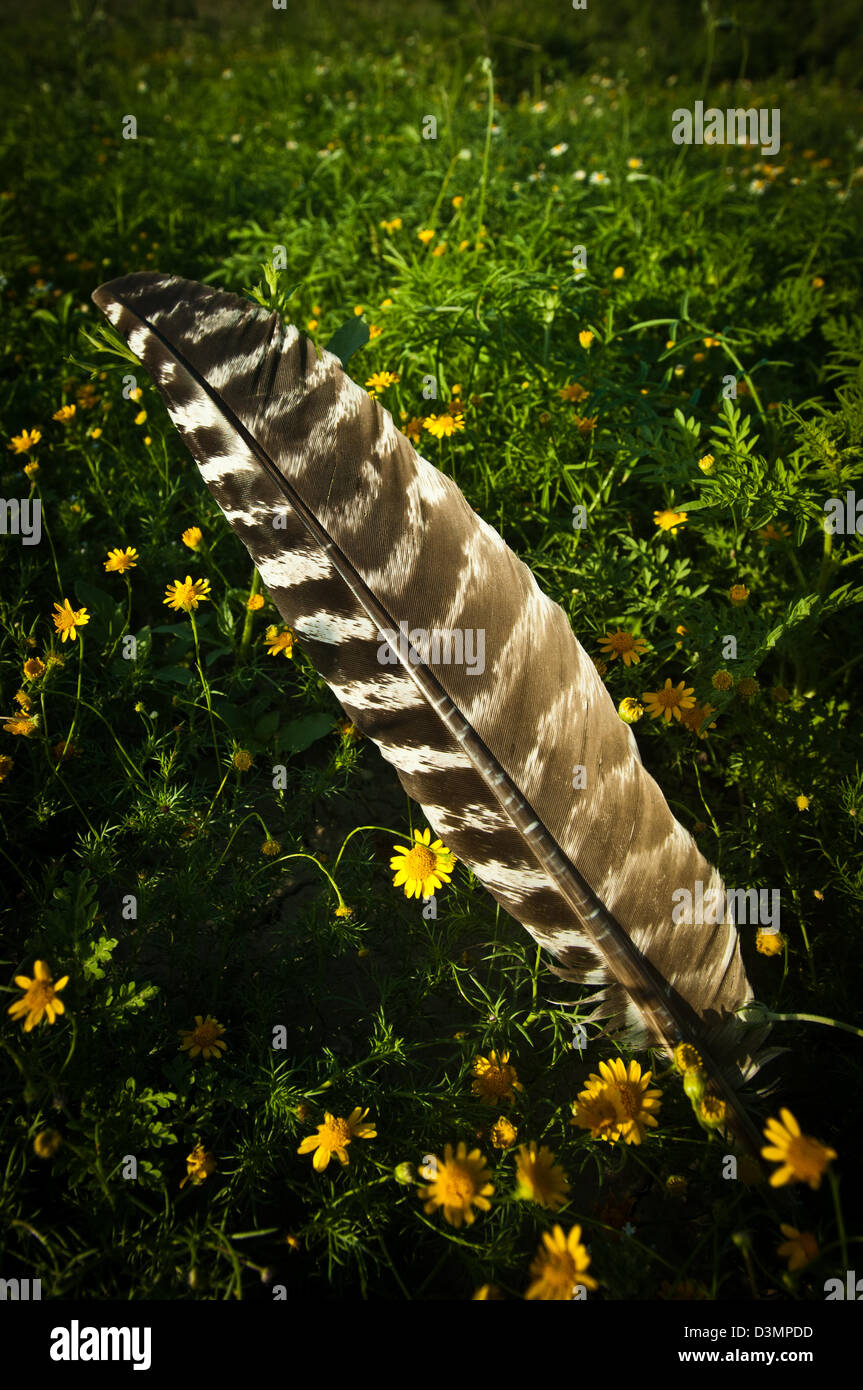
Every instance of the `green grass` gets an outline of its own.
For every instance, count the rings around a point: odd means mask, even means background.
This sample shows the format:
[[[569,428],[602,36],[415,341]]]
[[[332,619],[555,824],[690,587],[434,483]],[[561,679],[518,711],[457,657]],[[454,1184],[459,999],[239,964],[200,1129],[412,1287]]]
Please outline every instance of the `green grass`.
[[[42,500],[42,544],[1,537],[0,712],[11,718],[22,688],[39,723],[29,736],[0,732],[3,889],[0,1051],[0,1274],[42,1277],[46,1297],[271,1299],[275,1287],[320,1298],[469,1298],[485,1283],[521,1299],[543,1231],[580,1224],[601,1299],[654,1298],[686,1279],[710,1297],[823,1299],[823,1281],[852,1267],[863,1219],[847,1176],[839,1191],[724,1179],[725,1142],[700,1130],[678,1078],[663,1073],[660,1124],[639,1148],[605,1145],[569,1125],[572,1100],[616,1044],[593,1029],[583,1057],[571,1045],[579,993],[553,980],[530,939],[459,865],[431,921],[392,884],[391,845],[425,823],[374,748],[342,731],[339,706],[297,646],[290,661],[265,652],[273,605],[247,616],[254,575],[144,373],[101,347],[91,289],[116,275],[154,267],[261,297],[324,344],[356,310],[380,331],[348,364],[360,384],[378,370],[399,376],[380,396],[399,424],[441,409],[459,386],[466,429],[418,445],[530,566],[592,656],[618,624],[650,644],[639,665],[608,664],[604,677],[615,702],[682,681],[715,710],[706,737],[644,716],[634,728],[644,762],[727,884],[781,889],[783,953],[767,959],[743,927],[743,953],[756,995],[774,1012],[856,1022],[860,987],[860,537],[825,533],[824,502],[862,485],[861,99],[818,77],[723,85],[704,71],[704,47],[671,87],[653,80],[651,51],[570,76],[554,51],[517,53],[492,26],[489,75],[483,29],[442,14],[439,38],[388,10],[388,28],[337,15],[289,43],[275,21],[236,36],[215,23],[100,26],[77,10],[61,33],[46,30],[44,81],[11,57],[0,220],[2,346],[0,495]],[[807,1131],[838,1151],[834,1173],[850,1175],[863,1042],[824,1023],[777,1022],[773,1039],[787,1048],[782,1092],[758,1104],[765,1118],[787,1103]],[[491,1210],[457,1231],[394,1174],[462,1140],[486,1155],[496,1185]],[[705,95],[717,105],[780,107],[783,143],[771,177],[751,149],[672,146],[671,111]],[[551,1148],[572,1186],[558,1214],[514,1197],[516,1148],[533,1140]],[[26,1034],[6,1012],[37,958],[68,979],[65,1015]],[[298,1148],[329,1111],[343,1117],[366,1106],[378,1132],[319,1175]],[[474,1059],[508,1050],[524,1089],[501,1112],[471,1094]],[[201,1013],[225,1025],[223,1059],[190,1062],[177,1036]],[[776,1251],[781,1221],[818,1236],[819,1259],[791,1277]],[[212,584],[192,623],[163,604],[167,584],[190,573]],[[50,616],[64,598],[91,615],[77,642],[61,643]],[[219,1165],[201,1185],[181,1184],[198,1141]],[[108,549],[132,545],[140,557],[127,577],[104,572]],[[519,1129],[514,1149],[493,1148],[488,1129],[505,1112]],[[46,1129],[63,1136],[52,1158],[37,1158],[33,1140]],[[672,536],[652,518],[670,507],[689,517]],[[4,447],[25,429],[42,431],[30,455]],[[262,269],[282,246],[288,267],[268,285]],[[24,661],[63,658],[28,683]],[[559,393],[578,380],[590,394],[577,408]],[[573,247],[587,247],[587,274],[573,275]],[[193,525],[204,533],[194,555],[179,539]],[[735,402],[721,400],[726,375],[743,384]],[[438,380],[438,404],[422,399],[423,378]],[[420,138],[425,115],[437,116],[437,140]],[[137,116],[138,139],[120,137],[125,115]],[[723,694],[712,678],[726,668],[735,684]],[[739,582],[750,592],[741,608],[727,594]],[[123,396],[131,372],[143,397]],[[581,434],[573,410],[597,422]]]

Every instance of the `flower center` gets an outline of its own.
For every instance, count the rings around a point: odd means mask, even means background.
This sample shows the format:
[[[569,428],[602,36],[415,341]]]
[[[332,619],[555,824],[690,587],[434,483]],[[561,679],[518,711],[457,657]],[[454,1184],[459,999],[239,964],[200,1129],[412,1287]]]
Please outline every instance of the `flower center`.
[[[640,1107],[640,1096],[637,1096],[632,1086],[628,1083],[621,1083],[618,1088],[618,1092],[621,1106],[628,1118],[632,1118],[639,1113]]]
[[[455,1205],[468,1203],[474,1197],[476,1189],[471,1171],[460,1166],[456,1166],[446,1172],[439,1182],[443,1199],[445,1205]]]
[[[788,1157],[794,1169],[807,1179],[818,1176],[822,1171],[824,1166],[822,1145],[804,1135],[800,1135],[793,1138],[788,1147]]]
[[[436,859],[430,849],[423,846],[415,846],[406,857],[405,867],[410,877],[423,881],[433,874],[437,866]]]
[[[338,1118],[328,1122],[324,1136],[324,1140],[331,1149],[341,1147],[351,1139],[351,1133],[346,1120]]]

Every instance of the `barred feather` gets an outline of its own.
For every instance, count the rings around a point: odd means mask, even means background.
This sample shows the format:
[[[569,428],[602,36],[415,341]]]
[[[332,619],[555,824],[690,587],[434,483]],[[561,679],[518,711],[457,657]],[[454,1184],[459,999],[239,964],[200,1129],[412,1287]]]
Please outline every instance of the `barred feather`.
[[[151,374],[212,495],[251,555],[277,608],[356,725],[376,743],[436,832],[500,903],[554,957],[556,974],[594,987],[594,1013],[634,1045],[696,1045],[729,1104],[731,1127],[750,1147],[760,1142],[736,1089],[764,1060],[765,1027],[748,1028],[734,1011],[751,999],[733,920],[673,925],[672,893],[701,883],[705,894],[722,889],[722,881],[670,810],[562,609],[541,592],[531,572],[469,505],[455,483],[418,455],[384,408],[348,377],[338,359],[250,302],[177,277],[150,273],[130,275],[99,288],[92,297]],[[419,632],[485,632],[486,669],[481,675],[424,648]],[[384,632],[399,632],[401,622],[415,635],[394,666],[380,663]],[[585,788],[573,790],[573,768],[585,767]]]

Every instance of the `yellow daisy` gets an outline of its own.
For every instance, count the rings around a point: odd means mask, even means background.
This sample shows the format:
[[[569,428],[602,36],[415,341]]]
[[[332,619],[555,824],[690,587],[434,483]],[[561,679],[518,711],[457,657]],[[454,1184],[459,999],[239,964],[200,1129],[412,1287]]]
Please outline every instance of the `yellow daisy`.
[[[68,598],[64,598],[62,608],[58,603],[54,604],[55,612],[53,616],[56,631],[61,634],[61,639],[64,643],[68,639],[77,640],[77,628],[86,625],[91,620],[85,607],[79,610],[73,610],[69,602]]]
[[[221,1038],[226,1029],[208,1014],[205,1020],[201,1015],[195,1015],[195,1028],[191,1030],[177,1030],[182,1039],[181,1050],[188,1050],[190,1057],[195,1058],[200,1054],[204,1060],[219,1059],[227,1045]]]
[[[11,437],[11,443],[8,447],[12,449],[16,454],[22,454],[31,451],[41,439],[41,431],[35,429],[31,431],[25,430],[19,435]]]
[[[25,992],[23,997],[12,1004],[7,1011],[14,1020],[25,1018],[24,1031],[29,1032],[40,1023],[44,1015],[52,1025],[58,1016],[65,1012],[65,1005],[57,996],[70,980],[68,974],[54,983],[48,964],[38,959],[34,966],[34,979],[21,975],[15,977],[15,984]]]
[[[431,415],[423,420],[424,427],[436,438],[448,437],[457,431],[465,429],[465,422],[461,415],[447,413],[440,415]]]
[[[524,1091],[524,1086],[518,1081],[515,1067],[509,1064],[510,1052],[504,1052],[498,1060],[497,1052],[493,1050],[488,1057],[476,1057],[473,1067],[472,1093],[480,1098],[483,1103],[494,1105],[505,1099],[511,1103],[515,1100],[514,1090]]]
[[[104,564],[104,569],[109,572],[123,573],[128,569],[135,567],[139,557],[136,548],[126,546],[125,550],[115,549],[108,551],[108,558]]]
[[[510,1148],[514,1143],[517,1137],[517,1128],[505,1117],[501,1115],[490,1131],[490,1137],[493,1147],[500,1149]]]
[[[619,656],[627,667],[632,663],[638,663],[642,654],[648,650],[648,643],[642,638],[636,638],[630,633],[619,629],[615,632],[605,634],[600,644],[600,650],[612,661]]]
[[[377,371],[366,381],[365,385],[373,390],[378,392],[386,390],[391,385],[397,383],[400,379],[399,374],[386,371]]]
[[[44,674],[46,667],[40,658],[30,658],[24,663],[23,670],[25,677],[29,680],[33,681],[38,679]]]
[[[574,382],[558,390],[559,397],[566,401],[571,401],[577,404],[586,399],[590,392],[582,386],[579,382]]]
[[[449,882],[455,865],[455,856],[438,839],[431,843],[431,831],[427,828],[422,832],[415,828],[413,847],[394,845],[395,855],[390,861],[390,868],[395,871],[393,886],[398,887],[403,885],[406,897],[429,897],[445,882]]]
[[[188,528],[182,533],[181,538],[182,543],[192,550],[197,549],[203,538],[203,534],[201,528],[193,526]]]
[[[818,1257],[819,1249],[816,1238],[812,1232],[801,1232],[789,1224],[781,1223],[780,1228],[781,1232],[786,1238],[785,1242],[777,1248],[777,1255],[788,1258],[788,1271],[793,1272],[805,1266]]]
[[[688,516],[687,512],[680,512],[670,509],[654,511],[654,524],[661,529],[670,531],[672,535],[676,533],[677,529],[687,522]]]
[[[431,1178],[430,1186],[417,1188],[427,1216],[432,1214],[442,1208],[445,1221],[456,1228],[474,1223],[476,1214],[472,1208],[488,1211],[491,1205],[489,1198],[494,1192],[491,1172],[486,1166],[486,1161],[478,1147],[468,1154],[466,1142],[460,1141],[454,1153],[452,1144],[446,1143],[443,1160],[435,1158],[422,1175]]]
[[[531,1200],[550,1210],[555,1211],[566,1203],[570,1187],[565,1171],[556,1161],[550,1149],[544,1146],[538,1148],[535,1141],[520,1147],[516,1160],[517,1179],[516,1196],[522,1199]]]
[[[210,1174],[217,1170],[217,1165],[214,1155],[199,1143],[187,1157],[187,1174],[180,1184],[180,1188],[184,1187],[189,1180],[195,1185],[201,1185]]]
[[[599,1062],[600,1075],[590,1074],[586,1088],[573,1105],[574,1124],[582,1128],[589,1128],[594,1136],[612,1142],[622,1137],[626,1144],[640,1144],[646,1136],[647,1127],[657,1127],[655,1114],[661,1107],[661,1090],[649,1087],[651,1071],[642,1074],[639,1062],[630,1061],[628,1069],[620,1056],[608,1062]]]
[[[37,1156],[43,1159],[50,1159],[57,1151],[62,1143],[62,1135],[55,1129],[46,1129],[39,1132],[34,1138],[33,1149]]]
[[[364,1110],[358,1105],[347,1119],[325,1112],[325,1122],[317,1126],[317,1134],[308,1136],[302,1142],[297,1151],[301,1156],[314,1151],[313,1166],[316,1172],[324,1172],[334,1154],[344,1167],[348,1162],[347,1147],[354,1138],[372,1139],[378,1135],[373,1123],[364,1123],[368,1108]]]
[[[76,407],[73,403],[62,407],[55,412],[52,417],[57,422],[65,423],[71,420],[76,415]]]
[[[785,938],[781,932],[772,932],[758,931],[755,938],[756,951],[767,956],[774,956],[782,953],[784,946]]]
[[[583,330],[579,332],[579,342],[583,349],[589,350],[594,340],[595,335],[589,330]]]
[[[14,759],[5,755],[0,755],[0,783],[9,775],[14,767]]]
[[[579,1285],[588,1290],[595,1290],[598,1286],[597,1281],[587,1273],[590,1263],[590,1256],[581,1241],[581,1226],[573,1226],[566,1235],[560,1225],[555,1225],[552,1231],[544,1233],[540,1250],[530,1266],[533,1279],[525,1295],[526,1300],[559,1301],[572,1301]]]
[[[664,688],[656,692],[643,692],[641,697],[647,706],[650,719],[664,718],[665,722],[670,722],[673,717],[679,721],[684,710],[692,708],[695,704],[694,695],[694,688],[685,687],[683,680],[676,686],[672,686],[671,678],[666,678]]]
[[[780,1186],[792,1182],[806,1182],[812,1190],[818,1190],[824,1173],[830,1161],[838,1156],[836,1152],[813,1137],[802,1134],[797,1120],[787,1108],[781,1107],[779,1119],[769,1119],[764,1129],[765,1136],[769,1142],[761,1151],[762,1157],[782,1164],[770,1177],[770,1186]]]
[[[166,587],[166,596],[162,603],[178,611],[181,607],[188,612],[196,608],[200,600],[209,600],[210,581],[206,579],[193,581],[190,575],[186,575],[185,581],[176,580]]]
[[[700,739],[705,739],[708,731],[716,728],[715,721],[706,724],[706,728],[701,728],[716,710],[708,702],[703,705],[697,702],[690,707],[681,711],[680,719],[683,724]]]
[[[28,737],[35,733],[39,726],[37,717],[12,717],[3,724],[3,731],[16,736]]]
[[[294,641],[294,635],[290,629],[284,629],[280,632],[275,625],[268,628],[265,637],[265,642],[268,648],[268,655],[277,656],[283,652],[287,660],[292,657]]]
[[[630,725],[639,721],[644,713],[644,708],[640,702],[631,697],[625,697],[620,703],[618,707],[618,714],[622,721]]]

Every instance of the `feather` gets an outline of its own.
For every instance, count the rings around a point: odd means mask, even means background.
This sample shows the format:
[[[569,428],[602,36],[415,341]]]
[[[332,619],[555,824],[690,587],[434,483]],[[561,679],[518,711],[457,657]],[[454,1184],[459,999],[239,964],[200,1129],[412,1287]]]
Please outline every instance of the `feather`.
[[[98,288],[92,297],[151,375],[213,496],[254,560],[275,605],[352,720],[380,749],[439,837],[552,957],[557,975],[593,987],[593,1014],[634,1046],[695,1045],[728,1106],[728,1128],[750,1149],[762,1142],[738,1092],[764,1061],[765,1025],[746,1024],[737,1011],[752,1000],[730,912],[696,914],[691,925],[672,920],[677,889],[715,903],[722,884],[641,764],[637,746],[561,608],[542,593],[531,572],[470,506],[453,481],[418,455],[381,405],[348,377],[337,358],[253,303],[175,276],[131,274]],[[484,641],[485,663],[451,660],[458,632]]]

